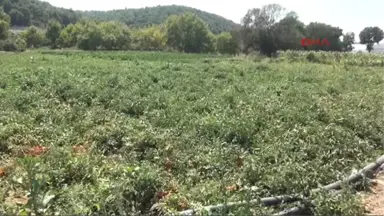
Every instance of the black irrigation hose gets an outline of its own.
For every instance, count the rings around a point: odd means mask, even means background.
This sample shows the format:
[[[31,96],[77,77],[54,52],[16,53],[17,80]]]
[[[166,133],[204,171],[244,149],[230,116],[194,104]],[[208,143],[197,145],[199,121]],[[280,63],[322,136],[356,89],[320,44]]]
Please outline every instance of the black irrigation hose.
[[[273,215],[274,216],[291,216],[306,215],[310,215],[310,213],[308,211],[308,205],[304,205],[303,203],[299,202],[296,207],[291,207],[293,208],[286,209]],[[333,191],[331,195],[335,196],[333,195],[341,194],[342,191],[340,190],[338,191]],[[314,206],[317,204],[313,201],[309,201],[311,202],[307,202],[312,206]]]
[[[324,187],[322,188],[326,190],[340,189],[341,185],[345,182],[350,183],[358,181],[360,179],[365,176],[372,175],[374,171],[384,165],[384,155],[381,156],[381,157],[376,160],[376,162],[374,162],[366,166],[360,171],[357,173],[352,175],[348,178],[343,181],[339,181],[328,185]],[[286,216],[297,215],[305,211],[306,210],[306,206],[301,204],[299,206],[288,209],[285,210],[273,215],[274,216]],[[337,191],[332,194],[334,195],[338,194],[342,191]],[[316,189],[312,191],[318,192],[322,189]],[[315,204],[314,200],[310,203],[315,206]]]
[[[262,203],[267,206],[272,206],[277,205],[284,202],[288,203],[300,200],[299,196],[281,195],[283,196],[269,197],[263,198],[260,200],[241,201],[237,202],[231,202],[224,204],[220,204],[208,206],[203,207],[202,209],[208,211],[220,209],[230,207],[237,206],[241,206],[249,204],[257,204],[261,202]],[[194,209],[190,209],[177,213],[179,214],[177,215],[188,216],[194,215],[195,211]]]
[[[255,204],[262,203],[267,206],[276,205],[283,203],[289,203],[294,202],[300,200],[300,194],[294,195],[284,195],[280,196],[263,198],[259,201],[258,199],[249,201],[232,202],[224,204],[220,204],[208,206],[203,207],[202,210],[208,211],[229,207],[240,206],[248,204]],[[315,193],[321,190],[337,190],[341,188],[342,184],[347,183],[352,183],[356,182],[363,177],[368,175],[372,175],[374,171],[378,169],[384,162],[384,155],[383,155],[375,161],[377,162],[370,163],[357,173],[353,174],[344,180],[335,182],[330,184],[323,187],[312,190]],[[275,215],[291,215],[291,213],[295,213],[300,212],[303,208],[297,207],[281,212]],[[183,211],[179,212],[178,211],[177,215],[184,216],[192,216],[197,212],[193,209]]]

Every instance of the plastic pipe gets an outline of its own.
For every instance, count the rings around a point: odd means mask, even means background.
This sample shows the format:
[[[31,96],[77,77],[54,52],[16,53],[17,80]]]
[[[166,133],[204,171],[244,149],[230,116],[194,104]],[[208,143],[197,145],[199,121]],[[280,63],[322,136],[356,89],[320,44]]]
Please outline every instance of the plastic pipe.
[[[300,200],[300,194],[294,195],[284,195],[280,196],[263,198],[259,201],[258,199],[249,201],[231,202],[230,203],[213,205],[203,207],[201,210],[209,211],[223,208],[227,207],[242,206],[248,204],[255,204],[262,203],[267,206],[273,205],[277,205],[283,203],[288,203]],[[384,155],[383,155],[377,159],[376,162],[370,163],[357,173],[350,175],[347,179],[340,181],[335,182],[330,184],[323,187],[312,190],[313,193],[319,192],[321,189],[328,190],[336,190],[340,189],[343,183],[353,183],[357,181],[371,172],[379,168],[384,162]],[[191,216],[195,214],[196,210],[192,209],[183,211],[179,212],[178,211],[177,215],[186,216]]]

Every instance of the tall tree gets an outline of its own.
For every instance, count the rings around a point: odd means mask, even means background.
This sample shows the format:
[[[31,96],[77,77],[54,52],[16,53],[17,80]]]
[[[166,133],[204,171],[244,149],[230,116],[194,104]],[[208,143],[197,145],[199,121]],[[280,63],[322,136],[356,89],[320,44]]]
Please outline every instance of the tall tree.
[[[57,41],[60,36],[60,35],[62,28],[61,24],[57,21],[53,21],[53,20],[49,22],[48,25],[46,32],[46,38],[49,39],[51,44],[52,48],[56,48],[58,44],[57,45],[58,41]]]
[[[101,27],[96,22],[92,21],[85,21],[85,22],[81,24],[80,32],[77,37],[77,45],[80,49],[87,50],[96,50],[102,46],[102,41],[103,33]]]
[[[131,40],[130,36],[130,32],[127,26],[123,23],[115,21],[111,21],[113,22],[104,22],[99,24],[102,31],[102,47],[103,49],[112,50],[124,50],[129,48]]]
[[[24,39],[27,44],[27,47],[32,48],[37,48],[41,46],[44,42],[45,35],[44,34],[41,30],[34,26],[31,26],[23,32],[21,34],[22,38]]]
[[[166,21],[166,29],[168,37],[168,45],[180,51],[196,53],[204,52],[210,47],[212,47],[212,42],[209,36],[210,32],[206,23],[196,15],[191,13],[187,13],[182,15],[169,17]]]
[[[373,27],[372,32],[373,30],[373,39],[375,43],[379,44],[380,41],[383,40],[384,36],[384,34],[383,30],[378,27]]]
[[[298,15],[294,12],[289,12],[286,17],[281,20],[274,26],[274,30],[276,35],[277,45],[279,49],[284,50],[297,50],[302,49],[301,43],[301,39],[305,37],[305,24],[298,20]]]
[[[251,44],[246,44],[246,48],[247,47],[259,48],[260,52],[269,56],[270,56],[277,51],[277,46],[276,35],[274,27],[276,23],[282,16],[285,12],[285,8],[284,8],[277,4],[270,4],[262,7],[261,9],[257,8],[249,10],[242,20],[243,29],[244,28],[248,30],[243,30],[243,33],[249,34],[247,35],[243,34],[244,38],[254,38],[251,40],[247,40]]]
[[[271,4],[263,6],[260,10],[259,8],[250,9],[244,17],[242,21],[244,26],[246,27],[250,27],[258,29],[267,29],[271,27],[282,17],[285,12],[285,8],[277,4]]]
[[[371,52],[373,50],[373,46],[374,44],[378,39],[379,38],[374,34],[376,33],[373,27],[366,27],[361,31],[359,35],[361,45],[362,44],[366,44],[366,48],[368,52]],[[375,36],[376,36],[376,40],[375,41]]]
[[[11,21],[13,25],[22,26],[24,21],[24,14],[18,10],[14,9],[11,9],[9,13],[10,18],[11,16]]]
[[[349,32],[345,34],[343,38],[343,47],[344,51],[348,51],[348,52],[353,50],[355,48],[352,46],[355,42],[355,34],[353,32]]]
[[[167,41],[167,37],[165,29],[161,26],[150,26],[152,27],[138,29],[134,30],[132,34],[133,42],[138,49],[143,50],[162,50],[166,47]]]
[[[224,32],[216,36],[216,50],[217,52],[225,54],[225,53],[230,54],[235,54],[237,51],[237,45],[233,38],[231,34],[227,32]]]
[[[4,12],[1,7],[0,9],[0,40],[3,40],[7,38],[10,22],[10,17],[6,14]]]
[[[306,26],[306,37],[311,39],[312,40],[318,40],[322,41],[325,39],[329,42],[329,46],[324,44],[320,45],[314,45],[309,47],[309,49],[314,50],[335,51],[342,51],[342,43],[339,38],[343,35],[342,30],[342,29],[325,24],[323,23],[313,22]]]

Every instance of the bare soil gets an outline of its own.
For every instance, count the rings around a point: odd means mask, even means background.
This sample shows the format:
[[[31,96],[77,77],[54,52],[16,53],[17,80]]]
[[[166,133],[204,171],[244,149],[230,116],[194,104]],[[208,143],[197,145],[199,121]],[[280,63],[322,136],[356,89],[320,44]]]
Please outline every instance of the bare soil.
[[[363,194],[362,199],[367,212],[367,215],[384,215],[384,168],[382,165],[382,170],[378,173],[375,179],[370,191]]]

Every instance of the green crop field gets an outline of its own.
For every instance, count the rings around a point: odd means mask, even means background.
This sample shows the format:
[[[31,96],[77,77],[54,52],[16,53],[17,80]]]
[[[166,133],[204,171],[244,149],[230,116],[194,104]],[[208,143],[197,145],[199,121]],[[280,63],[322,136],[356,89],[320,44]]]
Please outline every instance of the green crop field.
[[[148,215],[155,204],[157,213],[164,214],[170,211],[179,211],[208,205],[295,193],[307,194],[311,189],[340,180],[383,154],[384,98],[383,55],[288,52],[275,59],[252,57],[238,57],[146,52],[113,52],[35,51],[18,54],[0,54],[0,212],[4,213],[25,215],[30,212],[36,215],[106,214],[111,215]],[[332,197],[328,193],[310,194],[319,204],[312,211],[316,214],[357,214],[362,210],[347,186],[342,196]],[[227,210],[236,215],[265,214],[278,212],[289,205],[274,208],[254,205]]]

